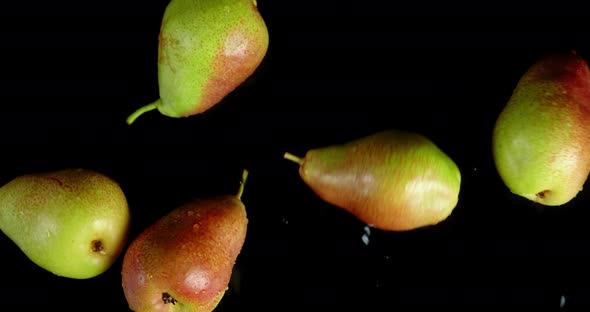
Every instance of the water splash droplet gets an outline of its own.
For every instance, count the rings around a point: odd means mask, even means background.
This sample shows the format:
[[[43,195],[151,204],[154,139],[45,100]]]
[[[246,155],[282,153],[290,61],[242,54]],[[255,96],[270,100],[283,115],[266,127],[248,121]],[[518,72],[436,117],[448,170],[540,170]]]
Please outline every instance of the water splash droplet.
[[[371,233],[370,226],[368,225],[367,224],[364,228],[364,233],[361,238],[364,244],[367,245],[369,244],[369,237]]]
[[[367,245],[369,244],[369,237],[365,234],[363,234],[362,238],[361,238],[364,244]]]
[[[187,214],[188,217],[190,217],[194,215],[194,212],[192,211],[188,211]]]
[[[560,308],[563,309],[565,305],[566,301],[566,299],[565,295],[562,295],[560,299]]]
[[[200,227],[200,224],[196,223],[194,223],[192,229],[193,227],[193,231],[198,231]]]

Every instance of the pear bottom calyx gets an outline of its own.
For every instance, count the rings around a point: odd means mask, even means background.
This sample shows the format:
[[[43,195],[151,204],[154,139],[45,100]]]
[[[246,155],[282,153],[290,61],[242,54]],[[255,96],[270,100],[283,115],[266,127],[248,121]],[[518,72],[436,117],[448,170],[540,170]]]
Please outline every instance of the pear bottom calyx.
[[[176,299],[172,297],[169,293],[165,292],[163,292],[162,295],[162,300],[164,304],[170,304],[175,305],[177,301]]]

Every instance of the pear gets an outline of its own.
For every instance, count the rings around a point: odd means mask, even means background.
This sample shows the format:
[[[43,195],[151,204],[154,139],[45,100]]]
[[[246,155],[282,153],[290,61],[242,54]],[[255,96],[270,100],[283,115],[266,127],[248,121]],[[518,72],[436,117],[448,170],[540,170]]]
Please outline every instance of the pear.
[[[24,253],[32,261],[41,267],[59,276],[78,279],[84,279],[96,276],[108,270],[122,252],[127,238],[130,215],[125,195],[118,184],[113,180],[100,173],[86,169],[66,169],[50,172],[20,175],[0,188],[0,228]]]
[[[574,52],[547,54],[536,60],[521,77],[506,105],[498,117],[493,132],[493,156],[498,173],[505,184],[513,194],[523,197],[546,206],[560,206],[572,200],[582,188],[590,171],[590,73],[586,61]]]
[[[244,170],[241,187],[237,195],[227,195],[196,199],[171,211],[142,232],[130,245],[123,258],[122,275],[122,284],[125,296],[131,310],[138,312],[157,311],[211,311],[218,305],[228,287],[234,265],[245,240],[248,221],[244,204],[240,201],[248,171]]]
[[[391,129],[379,132],[349,142],[316,148],[307,151],[303,159],[286,152],[283,157],[298,163],[300,177],[318,196],[327,202],[348,211],[362,221],[382,230],[395,231],[405,231],[436,224],[446,219],[457,204],[460,187],[461,175],[454,161],[427,138],[415,133]]]
[[[267,27],[257,8],[256,0],[172,0],[165,9],[160,29],[158,55],[158,77],[160,98],[136,111],[128,117],[127,123],[131,124],[140,115],[151,110],[158,109],[161,114],[171,117],[186,117],[204,112],[218,103],[252,75],[262,61],[268,48],[269,37]]]

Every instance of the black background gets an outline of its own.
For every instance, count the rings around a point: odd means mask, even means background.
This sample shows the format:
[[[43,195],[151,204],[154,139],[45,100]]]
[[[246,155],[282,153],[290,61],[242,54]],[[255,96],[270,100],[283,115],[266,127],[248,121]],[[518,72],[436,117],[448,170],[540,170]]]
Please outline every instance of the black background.
[[[536,58],[546,52],[576,50],[581,56],[590,60],[590,15],[581,7],[528,6],[440,3],[386,4],[374,1],[258,1],[259,10],[267,23],[270,39],[268,54],[255,74],[214,108],[201,115],[176,120],[150,111],[129,127],[124,121],[133,110],[158,98],[156,67],[158,27],[168,0],[136,1],[23,2],[0,8],[1,61],[0,80],[1,180],[3,184],[20,174],[83,166],[100,171],[117,180],[127,195],[132,215],[131,239],[169,210],[197,197],[236,192],[243,167],[251,170],[243,198],[249,217],[248,235],[229,288],[217,311],[242,311],[248,309],[332,311],[352,307],[364,311],[402,311],[446,307],[533,307],[538,311],[559,311],[587,310],[590,295],[589,214],[590,194],[586,189],[564,207],[543,207],[510,194],[495,171],[491,150],[491,134],[495,120],[521,75]],[[434,227],[399,233],[370,229],[347,213],[318,199],[300,180],[296,164],[281,159],[285,150],[301,156],[310,148],[348,141],[389,127],[423,133],[455,160],[463,175],[459,205],[446,221]],[[4,236],[0,237],[3,305],[79,310],[128,311],[120,280],[121,258],[108,272],[86,281],[57,277],[33,264]]]

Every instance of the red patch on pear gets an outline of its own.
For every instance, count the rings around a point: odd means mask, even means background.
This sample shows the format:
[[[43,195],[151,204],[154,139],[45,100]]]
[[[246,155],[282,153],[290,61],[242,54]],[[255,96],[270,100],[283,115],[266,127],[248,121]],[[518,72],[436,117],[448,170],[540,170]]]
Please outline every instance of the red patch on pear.
[[[242,25],[228,33],[223,45],[218,51],[212,62],[212,67],[213,75],[202,88],[202,97],[200,103],[196,103],[193,109],[182,115],[188,116],[204,112],[219,102],[248,78],[256,69],[262,60],[266,51],[266,46],[262,44],[264,34],[256,33],[249,33],[247,28]]]

